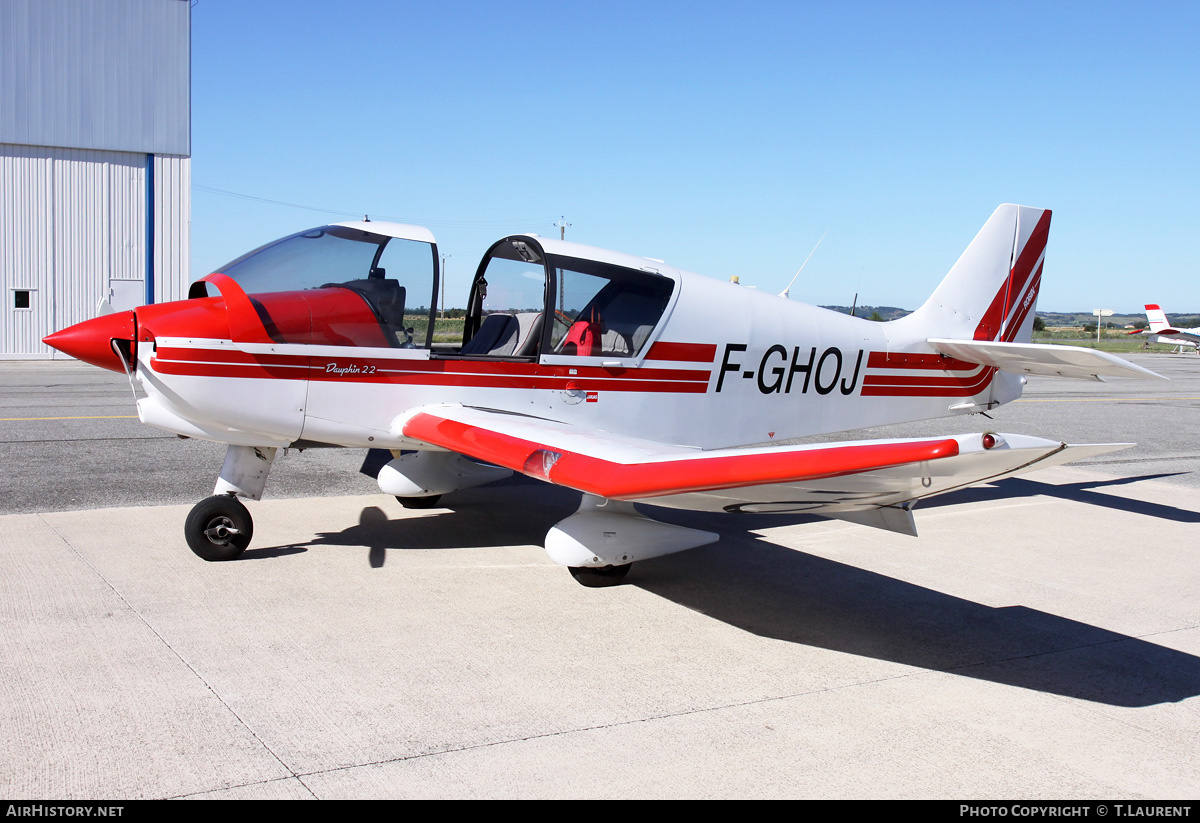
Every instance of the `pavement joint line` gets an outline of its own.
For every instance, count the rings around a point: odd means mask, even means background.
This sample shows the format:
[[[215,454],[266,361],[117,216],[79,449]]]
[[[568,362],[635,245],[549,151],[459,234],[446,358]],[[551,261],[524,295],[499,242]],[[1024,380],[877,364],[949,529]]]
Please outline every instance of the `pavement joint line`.
[[[99,415],[97,416],[72,416],[50,417],[26,417],[0,418],[0,422],[44,421],[71,420],[121,419],[138,419],[138,415]]]
[[[85,564],[163,646],[187,669],[254,740],[291,776],[303,783],[301,776],[278,755],[237,712],[204,677],[201,673],[184,658],[173,646],[133,605],[121,592],[90,560],[81,554],[43,514],[39,513],[37,518],[50,529],[75,556]]]
[[[1188,455],[1171,455],[1155,457],[1150,457],[1122,459],[1098,459],[1094,458],[1079,461],[1072,465],[1082,466],[1091,465],[1146,463],[1183,460],[1195,460],[1200,459],[1200,455]]]
[[[369,766],[376,766],[466,752],[519,743],[648,723],[790,700],[820,694],[935,674],[955,674],[958,670],[1047,656],[1131,640],[1141,640],[1141,637],[1125,636],[1098,642],[991,660],[971,662],[945,668],[911,667],[910,671],[821,688],[786,694],[768,696],[754,699],[648,716],[598,725],[565,729],[495,741],[474,744],[335,767],[297,774],[298,778],[339,772]]]
[[[293,772],[294,776],[307,790],[312,791],[302,780],[306,777],[337,773],[364,767],[385,765],[480,750],[494,747],[635,725],[795,699],[825,693],[933,674],[956,674],[962,670],[1037,658],[1130,641],[1144,641],[1148,638],[1200,628],[1200,623],[1141,635],[1131,635],[1022,655],[966,663],[944,668],[918,667],[911,671],[838,685],[782,695],[777,695],[742,701],[638,718],[610,723],[559,730],[526,736],[443,749],[435,751],[375,760],[301,773]],[[269,780],[257,781],[226,788],[234,788],[273,783],[288,778],[274,778]]]
[[[1108,397],[1086,398],[1036,398],[1022,397],[1012,402],[1017,403],[1023,403],[1040,402],[1044,403],[1067,402],[1152,402],[1157,403],[1165,401],[1188,400],[1200,400],[1200,397],[1177,397],[1165,396],[1159,398],[1137,397]]]
[[[216,792],[270,785],[271,784],[294,780],[300,784],[309,794],[314,799],[324,799],[319,796],[308,786],[303,781],[299,775],[264,779],[228,785],[181,794],[168,796],[163,799],[174,800],[187,799],[210,794]]]
[[[57,443],[105,443],[125,441],[132,442],[159,440],[173,440],[178,439],[175,434],[160,435],[96,438],[54,438],[52,442]],[[35,443],[46,442],[35,438],[34,440],[0,440],[0,444]]]

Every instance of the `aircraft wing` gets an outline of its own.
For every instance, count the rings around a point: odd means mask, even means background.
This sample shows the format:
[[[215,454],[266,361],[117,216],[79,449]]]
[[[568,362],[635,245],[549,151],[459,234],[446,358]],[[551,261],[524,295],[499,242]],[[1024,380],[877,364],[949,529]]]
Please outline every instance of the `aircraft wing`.
[[[445,449],[599,497],[706,511],[807,512],[915,534],[909,509],[917,500],[961,487],[1127,447],[1132,444],[1067,445],[1061,442],[1017,435],[977,434],[938,438],[876,440],[711,450],[699,450],[609,434],[555,421],[464,406],[425,406],[398,417],[392,430],[410,440]]]
[[[1149,378],[1168,379],[1154,372],[1103,351],[1075,346],[934,338],[927,340],[939,353],[968,362],[989,366],[1013,373],[1101,380],[1106,377]]]
[[[1161,342],[1178,344],[1183,341],[1187,341],[1193,343],[1200,343],[1200,334],[1196,334],[1196,330],[1190,330],[1171,328],[1163,328],[1151,333],[1164,339]]]

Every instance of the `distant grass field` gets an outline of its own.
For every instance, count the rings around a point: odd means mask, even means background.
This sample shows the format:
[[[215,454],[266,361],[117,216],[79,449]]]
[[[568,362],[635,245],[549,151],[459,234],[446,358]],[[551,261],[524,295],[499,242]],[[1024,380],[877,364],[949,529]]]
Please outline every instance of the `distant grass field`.
[[[1175,348],[1167,344],[1155,344],[1147,347],[1141,337],[1128,335],[1123,332],[1102,333],[1099,344],[1095,337],[1083,337],[1077,332],[1049,332],[1033,334],[1033,342],[1076,346],[1096,349],[1112,353],[1156,352],[1169,353]]]

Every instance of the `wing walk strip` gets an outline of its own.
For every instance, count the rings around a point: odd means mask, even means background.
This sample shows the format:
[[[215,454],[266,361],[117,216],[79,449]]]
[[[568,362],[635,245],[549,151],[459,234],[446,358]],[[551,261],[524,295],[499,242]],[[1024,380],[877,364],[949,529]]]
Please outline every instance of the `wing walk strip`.
[[[403,436],[466,455],[563,486],[610,499],[635,500],[675,494],[815,480],[955,456],[960,452],[955,439],[841,446],[739,454],[737,450],[681,456],[677,451],[660,457],[632,462],[615,462],[598,456],[570,451],[422,411],[403,423]]]

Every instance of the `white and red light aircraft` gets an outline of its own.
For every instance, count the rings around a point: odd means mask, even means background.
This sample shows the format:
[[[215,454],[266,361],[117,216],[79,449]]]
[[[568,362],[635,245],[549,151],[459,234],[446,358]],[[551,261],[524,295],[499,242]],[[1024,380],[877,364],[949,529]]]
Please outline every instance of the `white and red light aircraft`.
[[[1148,330],[1135,330],[1129,334],[1141,334],[1147,336],[1147,343],[1160,343],[1177,346],[1180,353],[1185,348],[1192,348],[1200,352],[1200,328],[1179,329],[1172,326],[1160,306],[1156,304],[1144,304],[1145,311],[1149,325]]]
[[[252,517],[238,498],[259,499],[277,449],[328,446],[394,450],[377,479],[381,490],[415,506],[431,505],[439,496],[519,472],[582,492],[580,509],[549,530],[546,551],[587,586],[618,583],[632,562],[713,542],[716,534],[655,521],[634,509],[634,502],[711,511],[804,512],[915,534],[911,508],[924,497],[1123,447],[1128,444],[1071,445],[1035,437],[992,433],[931,438],[791,445],[761,444],[869,426],[985,411],[1019,397],[1027,374],[1090,378],[1159,376],[1101,351],[1029,343],[1051,212],[1006,204],[997,209],[927,302],[908,317],[885,323],[872,322],[673,269],[660,262],[533,235],[507,236],[488,249],[472,282],[461,345],[438,347],[433,336],[439,275],[434,237],[424,228],[374,221],[323,226],[268,244],[193,284],[189,299],[98,317],[50,335],[45,342],[81,360],[128,374],[147,394],[137,402],[140,420],[174,433],[229,445],[213,496],[199,502],[186,519],[185,536],[194,553],[210,561],[236,558],[251,541]]]

